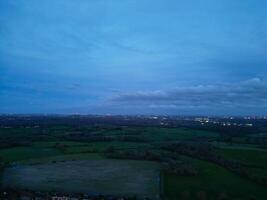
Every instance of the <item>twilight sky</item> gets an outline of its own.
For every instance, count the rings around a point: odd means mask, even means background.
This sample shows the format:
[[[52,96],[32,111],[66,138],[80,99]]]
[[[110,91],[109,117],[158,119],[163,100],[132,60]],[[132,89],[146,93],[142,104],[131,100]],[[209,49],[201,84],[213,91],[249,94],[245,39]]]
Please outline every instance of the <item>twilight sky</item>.
[[[124,114],[223,115],[267,114],[267,0],[121,0],[0,0],[0,113],[55,113]]]

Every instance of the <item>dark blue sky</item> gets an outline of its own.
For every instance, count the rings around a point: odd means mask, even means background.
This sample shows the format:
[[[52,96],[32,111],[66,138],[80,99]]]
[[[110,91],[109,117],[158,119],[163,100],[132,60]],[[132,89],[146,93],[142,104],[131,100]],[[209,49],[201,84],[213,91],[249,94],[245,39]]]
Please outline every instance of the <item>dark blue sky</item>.
[[[44,0],[0,0],[0,113],[80,113],[103,114],[202,114],[220,115],[267,114],[267,0],[167,0]]]

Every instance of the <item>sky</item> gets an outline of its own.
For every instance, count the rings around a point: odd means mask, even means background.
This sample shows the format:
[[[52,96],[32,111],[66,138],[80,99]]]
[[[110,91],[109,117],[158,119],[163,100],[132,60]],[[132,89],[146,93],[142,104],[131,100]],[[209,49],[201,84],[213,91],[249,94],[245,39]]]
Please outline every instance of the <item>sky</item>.
[[[25,113],[62,114],[151,114],[174,115],[267,115],[267,0],[120,0],[0,0],[0,113],[19,114]]]

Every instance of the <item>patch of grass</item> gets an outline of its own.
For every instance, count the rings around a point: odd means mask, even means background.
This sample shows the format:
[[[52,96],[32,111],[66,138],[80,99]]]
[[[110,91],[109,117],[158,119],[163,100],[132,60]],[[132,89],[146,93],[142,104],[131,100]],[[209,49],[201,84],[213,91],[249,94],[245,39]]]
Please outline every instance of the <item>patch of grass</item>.
[[[44,148],[53,148],[57,145],[55,144],[59,144],[69,146],[80,146],[87,145],[87,143],[78,142],[70,141],[64,141],[57,140],[53,141],[49,141],[39,142],[34,142],[33,145],[34,147],[41,148],[39,147]]]
[[[230,149],[237,150],[235,149],[239,150],[237,149],[243,150],[241,149],[246,150],[258,150],[267,152],[267,150],[265,149],[259,148],[259,146],[254,144],[240,144],[234,143],[230,144],[232,143],[218,142],[212,142],[212,144],[219,148],[226,149]]]
[[[115,141],[111,141],[109,142],[100,142],[88,143],[87,145],[81,146],[75,146],[67,147],[64,152],[68,154],[69,153],[73,153],[92,152],[103,152],[109,148],[110,147],[111,147],[115,149],[140,149],[149,148],[150,146],[151,145],[147,143],[133,142],[125,142]]]
[[[236,160],[240,161],[248,165],[246,168],[250,173],[258,176],[259,177],[267,177],[267,152],[266,150],[254,149],[238,149],[222,148],[218,150],[220,154],[222,154],[225,158],[229,159]]]
[[[246,149],[228,148],[220,148],[218,151],[224,156],[229,159],[238,160],[239,160],[248,164],[253,165],[257,165],[262,166],[267,168],[267,152],[266,150],[252,149]]]
[[[147,127],[149,128],[144,128],[143,131],[142,136],[150,140],[155,141],[164,141],[183,140],[196,140],[194,139],[203,140],[213,140],[219,137],[219,135],[218,133],[206,131],[189,129],[183,128],[165,128],[151,127]]]
[[[3,162],[15,162],[23,160],[45,157],[58,155],[62,154],[61,152],[53,148],[45,148],[33,147],[29,146],[31,147],[17,147],[5,149],[0,150],[0,156]]]
[[[146,143],[132,142],[122,142],[118,141],[102,142],[86,143],[67,141],[50,141],[48,142],[34,142],[31,146],[19,147],[15,147],[3,149],[0,150],[0,158],[5,162],[19,162],[25,160],[42,158],[67,154],[73,154],[99,152],[99,153],[103,152],[109,148],[109,147],[113,147],[115,149],[139,149],[150,148],[150,144]],[[63,146],[63,148],[56,148],[56,144],[59,144]]]
[[[206,199],[217,199],[221,196],[226,196],[230,199],[238,199],[247,200],[251,197],[256,197],[257,200],[265,200],[267,195],[267,189],[264,187],[240,177],[232,173],[221,167],[211,163],[203,161],[198,160],[194,160],[193,163],[199,167],[199,175],[195,176],[185,177],[187,176],[177,176],[169,174],[165,174],[164,179],[164,188],[165,194],[170,200],[185,199],[189,199],[193,200],[199,198],[196,196],[206,196]]]
[[[79,153],[77,154],[73,154],[61,155],[53,156],[38,158],[29,159],[18,162],[20,164],[38,164],[49,163],[64,162],[68,161],[85,160],[95,160],[104,159],[104,157],[97,153]]]
[[[259,137],[260,138],[267,138],[267,133],[256,133],[258,134],[254,134],[250,136],[251,138],[255,137],[255,138]]]

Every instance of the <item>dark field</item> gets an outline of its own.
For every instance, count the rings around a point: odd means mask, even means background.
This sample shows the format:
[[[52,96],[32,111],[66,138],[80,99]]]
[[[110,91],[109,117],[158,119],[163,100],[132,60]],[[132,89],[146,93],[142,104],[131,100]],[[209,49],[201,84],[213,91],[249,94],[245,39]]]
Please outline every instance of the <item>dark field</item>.
[[[1,147],[0,151],[2,178],[2,190],[9,188],[19,190],[28,189],[36,191],[78,192],[130,196],[148,197],[152,199],[199,199],[256,199],[265,200],[267,196],[267,162],[266,135],[262,127],[249,132],[240,131],[236,135],[236,128],[231,132],[230,128],[226,130],[227,134],[215,127],[200,127],[184,125],[169,126],[141,125],[117,125],[103,124],[99,125],[87,124],[51,124],[42,122],[41,125],[2,125],[0,129],[0,141]]]
[[[40,191],[48,191],[46,190],[54,191],[75,192],[120,195],[129,195],[146,196],[156,198],[159,196],[159,167],[156,163],[145,161],[119,160],[97,159],[91,159],[87,160],[84,160],[60,162],[48,162],[40,164],[23,165],[14,167],[7,168],[4,172],[3,177],[3,187],[14,187],[22,189],[28,189]]]

